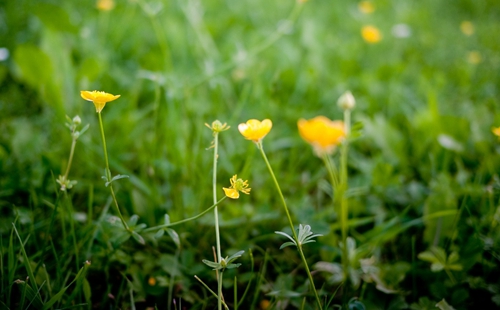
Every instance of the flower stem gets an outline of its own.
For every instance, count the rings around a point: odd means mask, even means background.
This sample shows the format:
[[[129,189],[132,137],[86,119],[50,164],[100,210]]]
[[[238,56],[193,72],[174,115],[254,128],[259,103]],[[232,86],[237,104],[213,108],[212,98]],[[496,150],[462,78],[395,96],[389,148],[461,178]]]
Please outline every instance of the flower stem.
[[[214,148],[213,171],[213,201],[216,206],[217,202],[217,184],[216,186],[217,178],[217,170],[218,148],[218,132],[214,130]],[[220,234],[219,230],[218,209],[215,205],[214,212],[215,224],[216,240],[216,244],[217,258],[216,262],[221,262],[221,257]],[[222,276],[223,272],[221,271],[218,275],[218,310],[222,310]]]
[[[209,212],[215,208],[223,201],[228,197],[226,196],[222,198],[213,205],[204,211],[197,215],[186,219],[171,223],[156,226],[148,228],[143,230],[143,232],[148,232],[153,231],[157,229],[170,227],[178,225],[187,222],[197,219]]]
[[[64,176],[64,180],[67,180],[72,163],[73,158],[74,154],[77,138],[74,137],[74,135],[71,136],[73,136],[72,141],[68,163]],[[72,131],[73,135],[75,130]]]
[[[315,287],[312,276],[302,249],[302,245],[299,242],[293,223],[290,213],[278,182],[271,166],[263,149],[262,142],[260,141],[256,143],[258,148],[260,151],[273,180],[278,192],[285,210],[292,232],[294,238],[296,242],[299,253],[304,265],[316,299],[318,306],[320,310],[322,309],[321,301]]]
[[[111,173],[109,168],[109,164],[106,144],[103,125],[101,113],[99,111],[98,115],[103,146],[104,155],[105,157],[106,169],[105,173],[106,173],[107,182],[110,182],[112,178]],[[109,183],[108,187],[109,185],[110,190],[114,203],[115,208],[123,225],[125,229],[126,230],[130,232],[130,229],[126,223],[121,213],[115,194],[111,183]]]

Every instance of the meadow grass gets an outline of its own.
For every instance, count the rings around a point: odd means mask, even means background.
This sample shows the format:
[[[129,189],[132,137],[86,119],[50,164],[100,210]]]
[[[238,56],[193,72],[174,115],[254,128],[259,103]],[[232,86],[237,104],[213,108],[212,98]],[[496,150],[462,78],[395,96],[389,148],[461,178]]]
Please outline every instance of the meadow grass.
[[[433,309],[493,307],[500,306],[499,259],[499,141],[490,129],[500,126],[498,112],[500,76],[499,7],[495,0],[334,2],[322,0],[296,1],[161,1],[143,0],[117,1],[110,11],[96,9],[96,1],[15,1],[0,4],[0,235],[0,309],[145,309],[215,309],[219,301],[231,309],[319,309],[310,281],[312,276],[323,309]],[[348,214],[339,212],[335,187],[325,162],[341,167],[340,149],[323,161],[299,135],[296,121],[322,115],[334,120],[343,120],[343,111],[336,106],[337,98],[349,89],[357,100],[351,113],[352,131],[346,163],[347,187],[342,198],[348,205]],[[249,119],[272,119],[273,127],[263,141],[267,158],[282,191],[291,216],[288,220],[278,192],[258,149],[243,138],[236,128]],[[280,248],[284,239],[275,230],[294,236],[289,223],[307,225],[320,237],[303,246],[303,256],[292,247]],[[104,125],[110,172],[130,177],[113,182],[113,188],[125,225],[119,220],[115,202],[102,178],[106,168],[100,126],[100,116]],[[101,90],[122,96],[106,104],[102,114],[96,115],[93,104],[80,98],[81,90]],[[202,260],[217,262],[243,250],[239,268],[225,269],[222,281]],[[232,176],[238,174],[253,190],[236,200],[222,198]],[[204,124],[217,120],[232,127],[218,137],[217,166],[211,144],[214,137]],[[87,130],[76,139],[64,124],[78,115]],[[380,30],[381,40],[372,44],[363,39],[361,30],[370,24]],[[61,192],[60,176],[78,182]],[[220,247],[218,251],[213,208],[217,208]]]

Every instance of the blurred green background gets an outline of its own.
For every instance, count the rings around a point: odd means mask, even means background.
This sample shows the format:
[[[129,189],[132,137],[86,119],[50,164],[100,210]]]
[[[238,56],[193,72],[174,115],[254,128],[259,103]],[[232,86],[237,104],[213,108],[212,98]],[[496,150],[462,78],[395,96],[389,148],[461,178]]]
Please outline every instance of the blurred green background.
[[[145,247],[132,241],[114,242],[98,217],[109,209],[109,192],[101,178],[105,167],[97,116],[92,104],[81,99],[79,90],[102,90],[122,97],[108,104],[102,112],[112,173],[131,176],[116,183],[118,199],[127,220],[136,214],[146,226],[162,225],[166,213],[174,222],[197,214],[212,205],[212,132],[203,125],[217,119],[233,127],[220,135],[218,183],[221,189],[233,174],[249,181],[252,193],[235,201],[226,201],[220,209],[223,255],[245,250],[241,268],[225,273],[227,298],[231,303],[233,286],[238,287],[239,296],[250,285],[241,308],[263,307],[300,308],[307,289],[299,258],[293,250],[277,250],[283,241],[274,232],[288,226],[266,167],[254,145],[238,134],[237,125],[251,118],[273,120],[273,127],[263,144],[297,223],[310,224],[314,232],[326,235],[305,248],[310,262],[340,262],[339,235],[326,168],[297,133],[297,119],[324,115],[334,120],[343,118],[335,100],[347,89],[357,98],[352,120],[362,133],[352,142],[349,157],[351,234],[358,247],[352,261],[359,271],[360,285],[336,294],[332,303],[341,304],[355,296],[369,309],[432,309],[443,298],[456,309],[473,309],[483,302],[494,308],[500,306],[498,175],[500,146],[490,128],[500,125],[499,107],[500,89],[500,5],[497,0],[347,1],[240,0],[110,1],[111,7],[99,9],[97,1],[52,1],[4,0],[0,6],[0,230],[2,241],[2,288],[0,300],[9,300],[14,310],[22,290],[13,289],[9,279],[27,277],[21,259],[13,264],[21,245],[11,237],[14,220],[33,265],[45,264],[46,273],[37,280],[63,288],[86,260],[92,261],[85,282],[65,294],[59,306],[91,302],[94,308],[172,307],[166,292],[187,308],[213,309],[216,300],[192,277],[196,274],[215,289],[215,276],[200,260],[213,258],[214,232],[213,215],[175,228],[180,237],[180,250],[167,235],[158,239],[147,237]],[[79,182],[69,193],[73,211],[54,211],[61,199],[55,179],[65,171],[72,137],[65,126],[65,116],[79,115],[89,129],[79,140],[69,178]],[[417,257],[432,246],[459,254],[459,267],[431,271],[429,263]],[[317,272],[314,278],[328,300],[339,286],[327,272]],[[379,42],[367,42],[362,36],[362,27],[375,26],[382,36]],[[60,233],[64,229],[76,231],[78,255]],[[365,259],[371,258],[376,272],[368,273]],[[40,294],[43,300],[53,293],[45,287]],[[305,307],[314,307],[313,298],[309,296]],[[69,218],[75,218],[76,227],[69,229]]]

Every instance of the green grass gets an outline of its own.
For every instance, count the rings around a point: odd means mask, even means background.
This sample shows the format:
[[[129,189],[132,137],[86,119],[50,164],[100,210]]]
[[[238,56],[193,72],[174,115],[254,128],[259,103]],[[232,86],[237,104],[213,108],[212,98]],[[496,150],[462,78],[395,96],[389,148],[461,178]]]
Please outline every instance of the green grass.
[[[165,213],[173,223],[196,215],[212,206],[212,132],[203,125],[218,119],[232,128],[220,134],[217,187],[220,199],[234,174],[250,182],[251,194],[236,200],[226,199],[219,207],[222,257],[244,250],[240,268],[224,271],[223,293],[231,310],[236,289],[240,309],[259,308],[268,300],[272,309],[312,309],[316,307],[301,260],[295,248],[278,249],[284,241],[275,231],[291,232],[274,184],[255,145],[241,137],[236,126],[252,118],[273,120],[273,129],[262,142],[296,224],[311,225],[313,231],[324,235],[303,248],[325,306],[357,309],[433,309],[443,299],[456,309],[472,309],[487,302],[490,308],[500,305],[499,262],[499,199],[500,143],[490,130],[499,124],[500,42],[494,38],[500,31],[500,6],[494,0],[476,1],[374,1],[375,12],[362,15],[355,2],[311,0],[301,5],[291,1],[119,1],[111,12],[97,11],[94,1],[16,1],[0,4],[0,47],[9,50],[9,58],[0,62],[0,309],[82,308],[141,309],[145,307],[203,309],[216,309],[217,300],[194,278],[195,274],[217,292],[216,274],[201,261],[212,260],[215,235],[213,214],[175,227],[180,243],[179,249],[168,233],[155,240],[154,234],[143,234],[146,245],[141,245],[123,233],[102,176],[105,168],[98,119],[92,104],[80,98],[80,90],[101,90],[122,96],[102,110],[111,173],[130,176],[112,183],[123,214],[131,227],[163,225]],[[338,96],[350,89],[358,101],[351,117],[360,134],[349,144],[349,234],[354,240],[350,264],[360,274],[344,286],[338,282],[341,232],[327,169],[297,132],[297,120],[321,115],[340,120],[343,112],[336,105]],[[66,171],[72,138],[64,122],[78,114],[89,129],[78,139],[69,178],[79,182],[65,195],[55,180]],[[360,35],[363,25],[375,25],[384,36],[378,44],[367,44]],[[424,252],[441,253],[432,245],[443,249],[448,260],[454,251],[459,257],[457,262],[435,261],[418,258]],[[410,37],[398,38],[391,34],[392,26],[402,23],[411,27]],[[461,32],[460,23],[471,20],[476,31],[469,37]],[[467,60],[472,50],[481,55],[479,64]],[[339,164],[339,153],[332,158]]]

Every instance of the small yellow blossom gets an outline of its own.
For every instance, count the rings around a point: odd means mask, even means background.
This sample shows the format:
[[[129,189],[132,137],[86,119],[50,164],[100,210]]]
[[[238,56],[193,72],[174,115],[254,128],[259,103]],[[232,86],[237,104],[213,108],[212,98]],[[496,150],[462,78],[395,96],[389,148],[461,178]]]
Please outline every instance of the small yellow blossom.
[[[261,141],[270,131],[272,127],[272,121],[268,119],[264,119],[262,122],[255,119],[251,119],[244,123],[239,124],[238,128],[240,132],[247,140],[251,140],[257,143]]]
[[[469,51],[467,55],[467,61],[471,64],[475,65],[481,63],[482,59],[480,52],[476,51]]]
[[[115,100],[121,96],[119,95],[114,95],[101,91],[81,91],[81,97],[86,100],[88,101],[92,101],[94,103],[96,110],[97,113],[100,113],[108,101],[109,102]]]
[[[230,180],[231,185],[230,188],[223,188],[224,191],[226,196],[232,199],[238,199],[239,197],[239,192],[241,192],[248,195],[250,192],[251,188],[248,188],[249,185],[247,180],[243,181],[242,179],[238,179],[236,174]]]
[[[149,277],[148,282],[149,285],[151,286],[155,286],[157,281],[156,280],[154,277]]]
[[[472,22],[468,21],[464,21],[460,24],[460,28],[463,34],[467,35],[465,36],[470,36],[474,34],[475,30],[474,25]]]
[[[115,5],[114,1],[112,0],[98,0],[96,5],[99,10],[104,11],[109,11],[113,9]]]
[[[374,12],[375,8],[372,2],[370,1],[362,1],[358,3],[358,10],[363,13],[366,14],[370,14]]]
[[[327,154],[333,153],[337,145],[341,143],[346,136],[344,123],[341,121],[332,121],[324,116],[318,116],[310,120],[300,119],[298,122],[299,133],[304,140],[313,146],[316,155],[321,156],[326,153]]]
[[[492,130],[493,134],[499,137],[500,139],[500,127],[493,127]]]
[[[265,299],[260,302],[260,309],[265,310],[270,308],[271,304],[271,302],[269,300]]]
[[[361,31],[362,36],[364,40],[368,43],[372,43],[371,44],[379,42],[382,38],[382,36],[378,28],[368,25],[369,26],[364,26]]]

